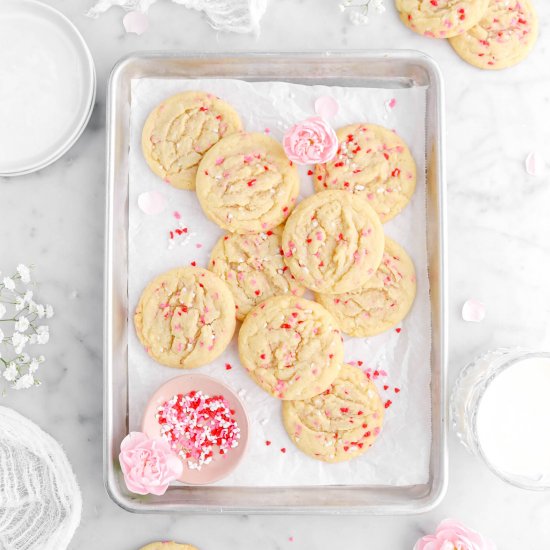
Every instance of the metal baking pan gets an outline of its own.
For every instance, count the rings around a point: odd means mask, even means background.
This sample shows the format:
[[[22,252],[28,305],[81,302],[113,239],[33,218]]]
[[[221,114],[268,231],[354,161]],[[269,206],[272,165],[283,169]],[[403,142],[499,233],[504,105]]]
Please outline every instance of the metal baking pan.
[[[135,512],[238,513],[261,513],[406,514],[423,512],[437,505],[445,493],[447,478],[446,365],[447,361],[446,224],[443,86],[441,73],[433,60],[424,54],[413,51],[341,51],[310,53],[247,53],[213,54],[166,52],[139,54],[124,58],[115,66],[109,82],[107,112],[107,172],[104,366],[104,477],[107,490],[112,499],[123,508]],[[426,122],[427,188],[427,235],[432,325],[431,373],[432,441],[428,484],[401,487],[378,486],[262,487],[205,487],[173,486],[162,496],[141,496],[130,493],[126,488],[118,463],[119,445],[128,432],[128,367],[127,344],[128,307],[128,168],[131,80],[148,77],[167,78],[230,78],[253,81],[275,80],[299,83],[362,87],[401,88],[427,86]]]

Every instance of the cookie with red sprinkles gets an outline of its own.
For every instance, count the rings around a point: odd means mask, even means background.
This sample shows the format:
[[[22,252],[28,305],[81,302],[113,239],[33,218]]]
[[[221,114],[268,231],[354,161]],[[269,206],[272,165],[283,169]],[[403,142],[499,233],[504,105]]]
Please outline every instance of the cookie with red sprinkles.
[[[271,298],[263,302],[251,311],[245,319],[239,333],[239,355],[242,363],[256,383],[271,395],[283,400],[308,399],[327,390],[339,372],[343,361],[344,349],[340,330],[331,314],[319,304],[303,298],[286,295]]]
[[[410,310],[414,301],[416,293],[416,278],[414,265],[411,259],[404,249],[394,241],[386,237],[384,254],[380,266],[364,287],[356,291],[338,295],[316,294],[315,299],[334,315],[344,333],[357,337],[370,337],[381,333],[399,324],[406,316]]]
[[[286,156],[282,146],[274,139],[264,134],[239,132],[221,140],[205,154],[199,166],[196,182],[196,192],[202,208],[207,217],[222,228],[235,233],[257,233],[271,230],[285,221],[294,207],[299,193],[300,180],[297,168]]]
[[[403,139],[390,129],[372,124],[363,123],[350,125],[339,129],[337,135],[339,142],[336,156],[330,162],[316,165],[313,176],[314,187],[317,191],[337,189],[345,190],[366,200],[379,216],[383,224],[401,212],[411,199],[416,187],[416,165],[411,153]]]
[[[538,17],[530,0],[490,0],[488,8],[479,22],[464,34],[449,39],[450,44],[463,60],[479,68],[488,70],[503,69],[514,65],[525,59],[534,46],[538,35]]]
[[[142,134],[142,148],[145,160],[153,172],[167,183],[179,189],[194,189],[198,165],[204,154],[208,150],[223,137],[241,130],[242,124],[239,115],[229,104],[212,94],[199,91],[189,91],[172,96],[165,100],[152,111],[145,122]]]
[[[154,542],[147,545],[141,548],[140,550],[198,550],[196,547],[188,544],[184,544],[178,543],[171,541],[163,541],[161,542]]]
[[[374,273],[378,267],[382,258],[384,245],[384,235],[382,225],[376,213],[362,197],[355,197],[350,193],[340,190],[331,190],[314,194],[300,203],[288,220],[283,232],[282,247],[285,262],[298,283],[314,291],[330,294],[337,294],[352,291],[363,286]]]
[[[424,36],[435,38],[447,38],[459,35],[471,28],[478,22],[487,10],[489,0],[395,0],[396,7],[403,23],[412,30]]]
[[[212,251],[210,260],[209,269],[227,283],[233,294],[236,305],[236,313],[237,319],[241,320],[259,303],[275,295],[291,294],[295,296],[302,296],[306,289],[297,282],[284,262],[281,247],[282,225],[271,230],[259,233],[247,234],[227,234],[221,237]]]
[[[158,362],[166,366],[189,369],[209,363],[221,354],[230,342],[235,330],[235,303],[231,292],[226,284],[218,277],[209,271],[196,267],[174,269],[156,277],[143,291],[135,312],[134,321],[137,335],[149,355]]]
[[[344,364],[338,376],[327,391],[308,400],[294,401],[284,401],[282,410],[284,426],[293,443],[304,453],[317,460],[334,463],[353,459],[365,453],[373,444],[382,429],[385,408],[375,385],[359,367]]]

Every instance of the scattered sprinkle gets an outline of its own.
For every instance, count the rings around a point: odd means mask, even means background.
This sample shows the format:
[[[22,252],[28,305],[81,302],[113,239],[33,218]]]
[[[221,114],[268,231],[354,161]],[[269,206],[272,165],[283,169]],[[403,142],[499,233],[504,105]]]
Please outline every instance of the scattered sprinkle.
[[[391,98],[385,102],[385,107],[387,111],[389,111],[395,108],[397,101],[395,98]]]
[[[231,364],[227,363],[225,365],[225,369],[227,370],[231,370],[232,368]]]
[[[285,454],[286,452],[286,448],[284,447],[280,449],[281,453]]]

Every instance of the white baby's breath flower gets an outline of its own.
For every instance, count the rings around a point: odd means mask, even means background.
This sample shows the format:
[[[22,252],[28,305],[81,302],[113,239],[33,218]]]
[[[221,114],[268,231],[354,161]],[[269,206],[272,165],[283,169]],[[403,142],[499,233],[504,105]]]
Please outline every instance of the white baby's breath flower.
[[[43,318],[45,317],[46,313],[46,311],[44,305],[40,304],[35,304],[35,307],[38,318],[42,319]]]
[[[17,378],[18,372],[17,367],[15,363],[12,362],[8,364],[8,365],[5,369],[2,374],[4,378],[8,381],[13,381]]]
[[[367,24],[369,19],[366,13],[357,10],[350,13],[350,20],[352,24],[357,25],[365,25]]]
[[[33,375],[28,373],[27,373],[16,380],[12,387],[16,390],[25,389],[27,389],[34,385],[35,381]]]
[[[49,330],[48,326],[44,325],[42,325],[37,327],[37,343],[40,344],[46,344],[49,340]]]
[[[25,308],[26,304],[24,297],[18,296],[16,296],[15,301],[15,308],[17,312],[20,312],[21,311]]]
[[[11,342],[17,355],[23,352],[23,350],[29,339],[29,337],[25,335],[15,331],[11,338]]]
[[[386,11],[383,0],[371,0],[371,4],[370,5],[375,12],[378,13],[382,13]]]
[[[29,328],[30,324],[29,320],[24,316],[20,316],[18,320],[16,321],[15,326],[15,330],[19,332],[23,333]]]
[[[47,318],[52,318],[54,315],[54,310],[52,306],[48,304],[45,309],[46,317]]]
[[[0,318],[1,320],[4,316],[6,312],[6,308],[4,304],[2,303],[0,303]]]
[[[28,284],[31,280],[30,275],[30,270],[27,266],[23,264],[19,264],[17,267],[17,272],[19,273],[21,280],[24,284]]]
[[[27,290],[24,295],[24,301],[30,304],[32,302],[33,296],[33,291],[29,290]]]
[[[7,290],[13,291],[15,288],[15,284],[12,278],[8,277],[4,277],[2,282]]]
[[[45,357],[44,355],[40,355],[38,358],[38,362],[41,363],[45,362]]]
[[[31,334],[29,338],[29,343],[30,345],[34,345],[38,343],[38,338],[37,334]]]
[[[4,333],[0,327],[0,344],[3,341],[5,336]]]
[[[17,358],[17,362],[20,364],[24,364],[28,363],[31,359],[29,354],[27,353],[23,353]]]
[[[31,374],[36,372],[40,364],[40,363],[39,359],[35,358],[34,358],[29,362],[28,372],[31,373]]]

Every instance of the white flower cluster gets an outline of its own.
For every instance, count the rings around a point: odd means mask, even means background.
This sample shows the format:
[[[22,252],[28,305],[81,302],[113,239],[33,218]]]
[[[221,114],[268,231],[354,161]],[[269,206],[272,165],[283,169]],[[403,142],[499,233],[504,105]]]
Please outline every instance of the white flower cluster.
[[[376,13],[380,14],[386,11],[384,0],[343,0],[343,2],[339,4],[340,10],[343,12],[350,9],[349,18],[352,24],[357,25],[366,25],[369,21],[369,10],[371,9]]]
[[[31,271],[27,266],[19,264],[15,275],[2,277],[0,272],[0,378],[8,382],[11,388],[17,390],[29,388],[40,383],[35,374],[39,367],[45,360],[44,356],[32,357],[23,350],[28,346],[46,344],[49,340],[49,327],[45,325],[43,320],[53,317],[54,311],[51,305],[45,305],[35,302],[33,291],[26,288],[31,282]]]

